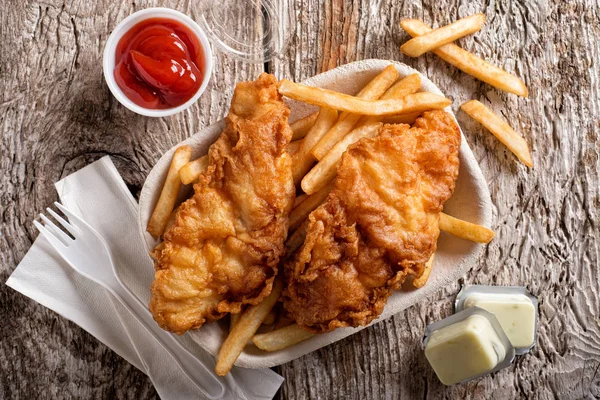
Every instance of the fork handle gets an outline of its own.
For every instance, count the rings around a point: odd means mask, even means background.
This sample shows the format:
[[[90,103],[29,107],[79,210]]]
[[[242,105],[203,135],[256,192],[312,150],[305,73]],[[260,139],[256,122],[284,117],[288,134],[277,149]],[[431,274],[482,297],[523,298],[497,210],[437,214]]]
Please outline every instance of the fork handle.
[[[223,398],[225,391],[225,387],[213,371],[210,370],[191,353],[176,339],[174,335],[160,328],[153,318],[145,305],[118,279],[118,285],[111,285],[111,292],[136,318],[172,356],[177,362],[183,371],[209,399],[216,399]]]

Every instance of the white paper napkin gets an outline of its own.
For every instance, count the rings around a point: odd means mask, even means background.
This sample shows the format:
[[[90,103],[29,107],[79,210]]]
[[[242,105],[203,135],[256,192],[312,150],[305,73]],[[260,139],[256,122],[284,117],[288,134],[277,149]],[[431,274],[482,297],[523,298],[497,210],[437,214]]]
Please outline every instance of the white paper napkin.
[[[122,305],[100,286],[74,272],[60,257],[40,235],[6,283],[9,286],[77,324],[149,376],[162,399],[199,399],[203,397],[169,354]],[[55,185],[62,203],[75,213],[82,217],[100,233],[108,243],[121,278],[143,303],[148,304],[150,295],[149,289],[154,273],[153,264],[148,255],[137,227],[137,205],[108,155],[60,181]],[[272,399],[284,379],[270,369],[256,370],[234,367],[231,372],[223,381],[227,388],[226,399]],[[184,334],[179,338],[185,346],[206,363],[210,369],[214,369],[215,359]]]

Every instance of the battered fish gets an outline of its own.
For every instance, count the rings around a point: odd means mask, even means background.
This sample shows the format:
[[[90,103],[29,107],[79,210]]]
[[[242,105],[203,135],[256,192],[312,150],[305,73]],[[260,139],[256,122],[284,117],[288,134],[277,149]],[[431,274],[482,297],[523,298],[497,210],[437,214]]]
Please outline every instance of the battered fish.
[[[393,288],[398,290],[408,275],[421,276],[426,262],[435,251],[439,230],[438,223],[444,202],[452,196],[459,167],[460,132],[453,118],[445,111],[430,111],[419,117],[412,128],[407,125],[383,125],[377,137],[362,139],[347,150],[338,169],[335,186],[325,203],[311,213],[305,241],[285,268],[287,287],[283,294],[284,306],[300,326],[314,333],[328,332],[339,327],[367,325],[381,313]]]
[[[210,148],[208,167],[194,186],[194,196],[182,204],[171,227],[164,233],[164,241],[153,250],[152,255],[156,261],[155,279],[151,288],[151,299],[149,307],[155,319],[162,328],[179,334],[201,327],[205,322],[219,319],[228,312],[238,313],[242,304],[257,304],[270,293],[280,258],[284,252],[284,241],[287,235],[288,215],[293,205],[295,194],[291,169],[291,159],[287,151],[292,134],[288,124],[289,110],[278,93],[274,75],[263,74],[254,82],[239,83],[236,87],[225,128],[220,137]]]

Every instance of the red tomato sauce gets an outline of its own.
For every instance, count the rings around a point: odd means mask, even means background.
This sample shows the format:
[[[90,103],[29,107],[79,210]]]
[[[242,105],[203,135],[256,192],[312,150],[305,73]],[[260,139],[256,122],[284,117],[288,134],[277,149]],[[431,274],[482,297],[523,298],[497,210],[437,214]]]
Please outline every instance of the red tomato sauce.
[[[139,106],[150,109],[164,109],[176,107],[183,104],[193,97],[201,85],[204,78],[204,68],[203,49],[197,37],[189,28],[174,20],[161,18],[154,18],[140,22],[132,28],[122,37],[117,46],[116,51],[114,75],[117,84],[128,98]]]

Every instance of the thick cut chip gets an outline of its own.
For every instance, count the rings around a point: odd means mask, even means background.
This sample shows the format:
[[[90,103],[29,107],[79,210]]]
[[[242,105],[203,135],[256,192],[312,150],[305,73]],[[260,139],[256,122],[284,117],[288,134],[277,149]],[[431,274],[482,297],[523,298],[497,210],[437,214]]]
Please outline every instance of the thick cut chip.
[[[417,57],[427,52],[452,42],[464,36],[471,34],[480,30],[485,21],[485,15],[480,13],[464,18],[460,19],[449,25],[437,29],[420,36],[413,38],[401,46],[401,51],[412,57]]]
[[[457,68],[478,79],[506,92],[513,93],[520,96],[528,97],[528,90],[523,81],[517,77],[493,65],[473,54],[452,43],[448,43],[431,51],[439,57]],[[401,21],[401,25],[411,36],[415,37],[429,33],[433,30],[421,21],[413,19]]]

